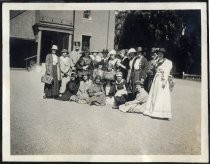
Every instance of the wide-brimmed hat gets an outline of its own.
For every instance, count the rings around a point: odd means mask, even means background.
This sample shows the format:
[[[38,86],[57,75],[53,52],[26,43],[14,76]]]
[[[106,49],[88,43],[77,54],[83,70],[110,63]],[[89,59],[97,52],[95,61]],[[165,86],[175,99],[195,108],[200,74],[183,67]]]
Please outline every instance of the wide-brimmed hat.
[[[69,51],[67,49],[63,49],[61,52],[61,53],[65,53],[69,54]]]
[[[142,47],[137,47],[137,52],[143,52],[144,51]]]
[[[52,45],[52,48],[50,49],[54,50],[58,50],[58,46],[56,45]]]
[[[130,48],[128,51],[128,54],[132,53],[136,53],[136,50],[134,48]]]
[[[121,53],[126,54],[127,53],[126,49],[123,49],[119,51],[119,54],[123,54]]]
[[[91,53],[98,53],[100,52],[96,50],[92,50]]]
[[[156,52],[161,48],[153,47],[152,47],[151,50],[152,53]]]
[[[117,54],[115,50],[111,50],[108,54],[109,55],[116,55]]]
[[[159,48],[158,52],[166,53],[166,49],[164,48]]]
[[[122,73],[121,72],[117,72],[116,75],[116,77],[122,77]]]

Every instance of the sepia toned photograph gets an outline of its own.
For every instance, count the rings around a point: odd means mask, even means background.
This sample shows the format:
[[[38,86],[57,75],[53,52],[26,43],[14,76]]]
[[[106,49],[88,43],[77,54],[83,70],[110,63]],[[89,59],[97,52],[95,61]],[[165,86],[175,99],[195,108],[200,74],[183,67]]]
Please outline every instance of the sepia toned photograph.
[[[51,4],[51,8],[46,4],[27,4],[20,6],[13,3],[3,5],[3,62],[3,100],[4,104],[3,117],[3,160],[8,161],[108,161],[159,162],[163,161],[186,162],[208,162],[208,136],[207,59],[207,24],[206,3],[186,3],[173,5],[166,3],[144,3],[123,5],[109,4],[87,4],[86,8],[83,4]]]

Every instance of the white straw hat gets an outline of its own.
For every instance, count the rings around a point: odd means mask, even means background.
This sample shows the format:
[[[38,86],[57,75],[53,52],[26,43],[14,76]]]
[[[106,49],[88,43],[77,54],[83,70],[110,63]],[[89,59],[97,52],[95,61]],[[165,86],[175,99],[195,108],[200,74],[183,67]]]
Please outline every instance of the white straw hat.
[[[130,53],[136,53],[136,50],[134,48],[130,48],[128,51],[128,55]]]
[[[52,45],[52,48],[50,49],[54,50],[58,50],[58,46],[56,45]]]
[[[109,55],[114,54],[112,55],[116,55],[116,51],[115,50],[111,50],[108,54]]]

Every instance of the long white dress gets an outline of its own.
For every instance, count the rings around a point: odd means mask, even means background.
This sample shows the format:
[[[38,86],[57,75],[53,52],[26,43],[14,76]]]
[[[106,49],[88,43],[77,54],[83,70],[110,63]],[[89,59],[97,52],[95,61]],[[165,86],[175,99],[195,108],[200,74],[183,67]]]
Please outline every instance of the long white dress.
[[[171,100],[169,86],[168,77],[172,68],[172,63],[170,60],[166,59],[165,60],[160,66],[158,66],[156,75],[155,75],[148,98],[145,109],[146,110],[142,113],[144,114],[152,117],[163,118],[172,118],[171,107]],[[163,89],[162,85],[165,81],[165,86]]]

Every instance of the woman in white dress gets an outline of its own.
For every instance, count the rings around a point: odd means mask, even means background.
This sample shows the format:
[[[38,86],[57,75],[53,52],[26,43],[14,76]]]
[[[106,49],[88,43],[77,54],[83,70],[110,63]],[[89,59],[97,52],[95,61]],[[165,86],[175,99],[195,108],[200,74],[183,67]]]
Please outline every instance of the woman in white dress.
[[[172,62],[164,57],[164,55],[166,52],[167,51],[163,48],[160,48],[159,52],[158,50],[158,55],[159,59],[157,67],[157,71],[153,81],[146,105],[145,109],[143,113],[143,114],[147,115],[151,117],[162,118],[170,119],[172,117],[171,110],[171,99],[170,94],[169,83],[168,79],[172,68]]]

